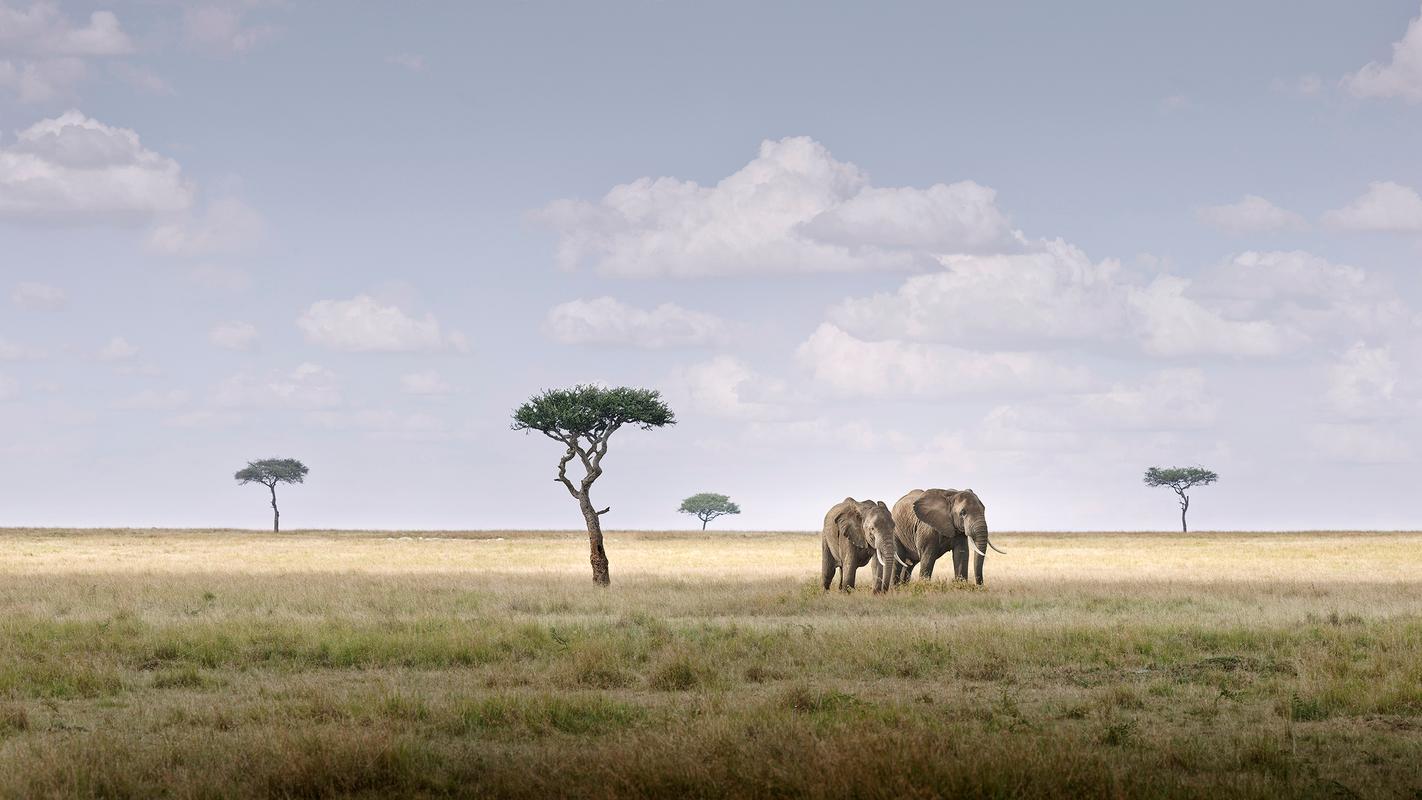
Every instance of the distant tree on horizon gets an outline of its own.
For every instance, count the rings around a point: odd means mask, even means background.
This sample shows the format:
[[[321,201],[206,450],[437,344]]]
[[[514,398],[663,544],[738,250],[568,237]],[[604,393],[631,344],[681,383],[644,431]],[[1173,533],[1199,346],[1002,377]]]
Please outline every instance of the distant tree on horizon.
[[[736,515],[741,513],[741,508],[724,494],[712,493],[700,493],[684,499],[678,510],[679,513],[693,514],[703,522],[702,530],[705,530],[709,521],[724,515]]]
[[[1171,488],[1180,498],[1182,532],[1188,532],[1186,516],[1191,501],[1186,491],[1197,486],[1205,486],[1218,481],[1218,475],[1213,471],[1200,467],[1177,467],[1165,468],[1151,467],[1145,473],[1144,482],[1147,486],[1156,487],[1162,486]]]
[[[602,461],[606,455],[610,436],[622,427],[630,425],[647,430],[675,424],[675,416],[656,390],[625,387],[607,388],[591,385],[578,385],[568,389],[546,390],[532,397],[514,411],[512,429],[516,431],[537,431],[565,446],[566,450],[559,462],[556,478],[579,503],[589,533],[590,559],[594,582],[601,586],[610,586],[610,574],[599,518],[610,511],[610,507],[596,511],[590,497],[590,487],[603,474]],[[575,457],[582,464],[585,474],[577,484],[567,477],[567,467]]]
[[[234,478],[242,485],[258,483],[268,487],[271,495],[271,505],[274,513],[273,532],[279,532],[280,513],[277,502],[276,487],[277,483],[302,484],[310,469],[300,461],[295,459],[265,459],[248,462],[247,466],[235,473]]]

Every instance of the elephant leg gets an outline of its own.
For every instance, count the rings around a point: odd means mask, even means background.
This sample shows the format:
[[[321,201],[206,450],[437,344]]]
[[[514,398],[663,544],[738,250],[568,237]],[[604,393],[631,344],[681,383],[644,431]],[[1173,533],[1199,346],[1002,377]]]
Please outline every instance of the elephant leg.
[[[835,572],[836,566],[834,558],[827,543],[822,538],[822,586],[824,591],[828,591]]]
[[[934,566],[941,553],[934,551],[930,551],[919,564],[919,579],[926,581],[931,581]]]
[[[951,544],[955,581],[966,581],[968,577],[968,556],[969,552],[966,535],[957,535],[951,540]]]

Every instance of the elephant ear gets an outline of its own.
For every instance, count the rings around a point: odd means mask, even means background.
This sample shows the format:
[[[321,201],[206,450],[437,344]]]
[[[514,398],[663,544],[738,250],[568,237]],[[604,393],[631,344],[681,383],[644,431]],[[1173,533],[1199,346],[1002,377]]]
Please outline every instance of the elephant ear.
[[[932,490],[926,492],[913,503],[913,510],[919,520],[940,533],[950,535],[960,529],[953,516],[953,495],[942,491]]]
[[[861,514],[856,505],[849,505],[836,516],[834,521],[839,532],[856,547],[863,548],[868,546],[864,534]]]

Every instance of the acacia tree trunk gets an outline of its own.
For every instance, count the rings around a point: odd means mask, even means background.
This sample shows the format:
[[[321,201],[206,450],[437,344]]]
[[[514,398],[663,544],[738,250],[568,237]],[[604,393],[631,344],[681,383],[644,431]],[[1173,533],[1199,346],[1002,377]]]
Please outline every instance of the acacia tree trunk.
[[[703,517],[702,518],[703,524],[702,531],[706,530],[708,522],[709,522],[709,518]]]
[[[588,493],[584,492],[578,496],[581,509],[588,529],[590,550],[590,563],[592,568],[594,583],[601,586],[610,586],[609,563],[605,552],[599,514],[594,508]]]
[[[1188,532],[1188,527],[1186,521],[1186,513],[1188,510],[1189,504],[1189,500],[1188,496],[1181,492],[1181,503],[1180,501],[1181,510],[1182,532]]]
[[[279,512],[276,498],[275,483],[268,485],[271,492],[271,503],[274,513],[273,532],[279,532]]]

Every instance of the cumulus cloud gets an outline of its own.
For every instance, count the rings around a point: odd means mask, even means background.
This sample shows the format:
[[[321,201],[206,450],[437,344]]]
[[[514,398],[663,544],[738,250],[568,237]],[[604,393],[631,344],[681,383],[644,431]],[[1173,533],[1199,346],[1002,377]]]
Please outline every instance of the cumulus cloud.
[[[1292,343],[1292,337],[1267,320],[1234,320],[1200,304],[1189,293],[1191,281],[1171,275],[1147,276],[1130,272],[1114,259],[1094,263],[1078,248],[1059,240],[1042,242],[1034,251],[1018,254],[946,257],[944,270],[907,279],[897,291],[844,300],[829,310],[830,320],[850,333],[868,338],[950,342],[968,346],[1032,348],[1082,344],[1137,348],[1159,356],[1220,355],[1255,356],[1279,354]]]
[[[1410,21],[1402,39],[1392,45],[1392,59],[1386,63],[1375,61],[1369,63],[1356,72],[1345,77],[1341,83],[1354,95],[1361,98],[1396,98],[1411,103],[1422,102],[1422,15]]]
[[[559,234],[558,261],[567,269],[588,261],[602,274],[629,277],[685,277],[763,273],[828,272],[919,268],[936,265],[937,254],[1012,249],[1018,244],[1005,216],[996,206],[993,190],[970,182],[934,185],[925,189],[872,187],[867,175],[853,164],[836,160],[823,145],[805,136],[763,142],[757,158],[711,187],[673,178],[644,178],[614,187],[598,201],[559,200],[534,215]]]
[[[424,70],[426,65],[423,57],[416,54],[404,53],[388,56],[384,59],[386,63],[406,69],[413,72],[419,72]]]
[[[215,391],[214,404],[221,408],[288,409],[311,410],[340,406],[342,399],[335,374],[322,366],[310,363],[304,363],[289,371],[258,374],[244,371],[223,380]]]
[[[25,7],[0,2],[0,53],[14,54],[17,58],[0,60],[0,87],[13,91],[22,103],[47,102],[71,95],[75,87],[87,74],[86,58],[124,55],[133,52],[133,44],[112,11],[96,11],[90,15],[86,24],[76,24],[61,12],[57,4],[52,2],[37,2]]]
[[[242,351],[250,350],[256,344],[259,334],[255,326],[244,322],[231,322],[216,325],[209,331],[209,341],[214,345],[223,349]]]
[[[201,215],[186,215],[157,226],[150,232],[147,242],[150,251],[163,255],[190,258],[215,256],[242,252],[260,243],[265,236],[265,222],[260,214],[237,198],[226,197],[215,200]]]
[[[161,213],[185,211],[192,203],[193,192],[176,162],[143,147],[135,131],[107,126],[74,110],[42,121],[18,133],[15,143],[0,146],[0,218],[35,218],[65,223],[139,221]]]
[[[125,338],[116,336],[112,338],[99,349],[98,356],[101,360],[113,362],[134,360],[139,353],[139,348],[129,342]]]
[[[864,341],[833,325],[825,322],[796,350],[797,360],[819,384],[845,397],[926,399],[1007,393],[1080,390],[1089,382],[1084,369],[1060,366],[1038,354],[1019,352],[979,352],[954,347],[898,341]]]
[[[66,305],[68,300],[67,294],[62,288],[36,282],[23,282],[16,285],[11,294],[12,304],[22,309],[36,311],[55,311],[63,309]]]
[[[133,52],[133,45],[114,14],[108,11],[96,11],[91,14],[87,25],[76,25],[62,13],[55,2],[35,2],[25,9],[0,1],[0,49],[15,52],[43,55],[98,56],[124,55]]]
[[[249,22],[247,18],[248,9],[240,6],[211,4],[186,8],[183,17],[183,31],[186,44],[195,51],[228,55],[244,53],[276,36],[277,28],[268,24],[257,24]]]
[[[1336,361],[1327,367],[1327,388],[1323,397],[1329,408],[1343,417],[1359,419],[1385,417],[1397,414],[1401,409],[1398,387],[1401,374],[1400,367],[1387,346],[1370,347],[1359,341],[1353,345]]]
[[[1303,217],[1297,213],[1281,208],[1265,198],[1255,195],[1247,195],[1235,203],[1200,208],[1197,214],[1198,218],[1210,225],[1232,234],[1241,234],[1296,230],[1308,227]]]
[[[15,361],[41,358],[45,355],[42,350],[24,345],[0,337],[0,361]]]
[[[706,346],[724,343],[728,339],[725,321],[713,315],[686,309],[671,303],[665,303],[648,310],[628,305],[611,297],[602,297],[588,300],[579,299],[560,304],[549,311],[544,327],[551,339],[564,344],[615,345],[653,349],[664,348]]]
[[[407,394],[426,396],[442,396],[451,393],[451,388],[442,376],[434,370],[419,372],[402,375],[400,382],[401,390]]]
[[[715,417],[748,420],[782,418],[787,412],[787,387],[783,381],[758,374],[743,361],[732,356],[722,355],[710,360],[677,370],[671,380],[676,392],[696,411]]]
[[[1208,395],[1205,373],[1201,370],[1190,368],[1161,370],[1150,374],[1137,384],[1119,383],[1104,391],[1061,395],[1034,403],[998,406],[988,415],[986,427],[1030,432],[1159,431],[1191,430],[1209,427],[1217,418],[1220,403]]]
[[[353,352],[409,352],[447,350],[467,351],[467,342],[460,333],[444,331],[432,314],[417,319],[410,316],[397,306],[383,304],[368,295],[360,295],[349,300],[323,300],[312,304],[296,321],[310,343],[337,350]]]
[[[1362,423],[1319,423],[1309,427],[1306,432],[1306,438],[1318,455],[1329,461],[1357,464],[1388,464],[1410,462],[1413,458],[1412,448],[1389,428]]]
[[[1346,206],[1327,212],[1323,217],[1324,225],[1337,230],[1371,232],[1396,232],[1409,233],[1422,232],[1422,197],[1412,188],[1388,181],[1370,183],[1368,191]]]

